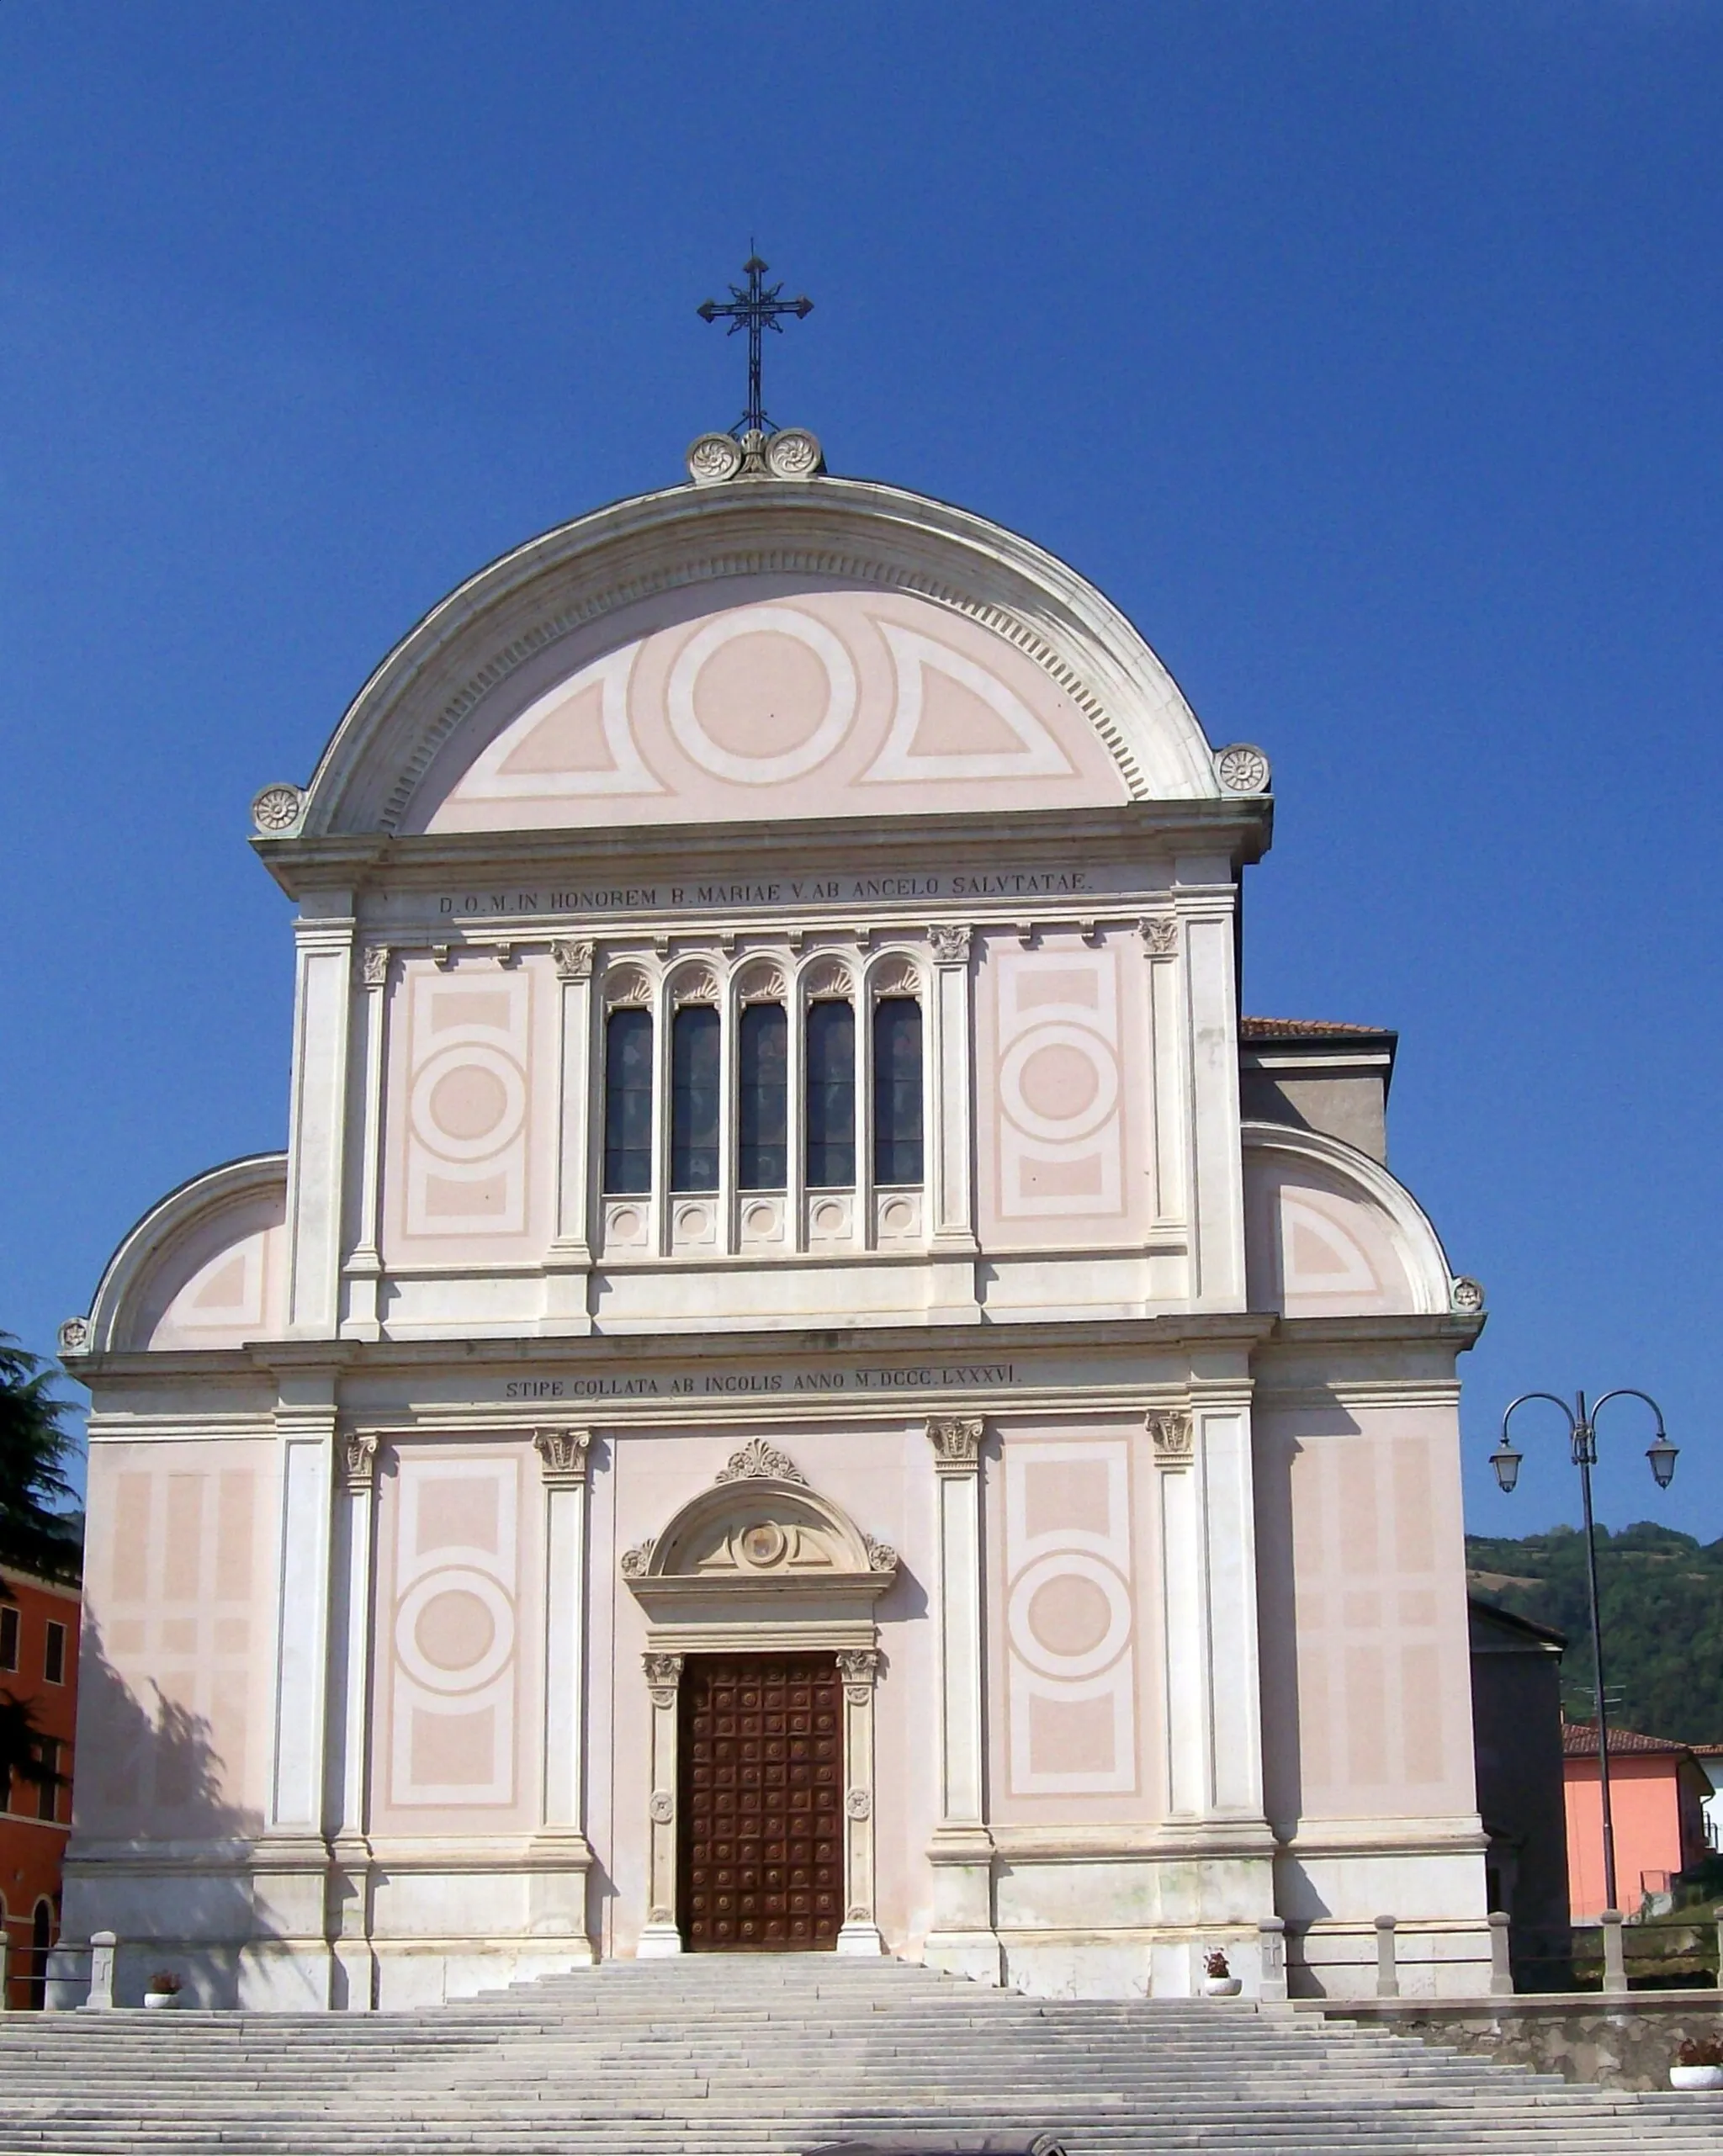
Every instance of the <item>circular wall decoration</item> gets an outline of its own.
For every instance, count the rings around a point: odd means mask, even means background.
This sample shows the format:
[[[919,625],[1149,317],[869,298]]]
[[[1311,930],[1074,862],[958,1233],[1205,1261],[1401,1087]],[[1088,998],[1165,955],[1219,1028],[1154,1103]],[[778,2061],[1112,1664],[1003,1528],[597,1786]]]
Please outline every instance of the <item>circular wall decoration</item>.
[[[1099,1559],[1082,1552],[1052,1553],[1026,1568],[1013,1586],[1007,1616],[1013,1646],[1024,1661],[1047,1677],[1068,1680],[1082,1678],[1105,1670],[1125,1650],[1131,1635],[1132,1612],[1128,1591],[1117,1573]],[[1043,1591],[1064,1587],[1067,1582],[1085,1583],[1100,1595],[1095,1621],[1089,1624],[1073,1595],[1043,1595]]]
[[[676,660],[666,688],[670,726],[680,746],[695,764],[712,775],[746,787],[777,784],[806,775],[825,760],[846,737],[856,715],[858,691],[854,665],[842,641],[824,623],[796,608],[772,604],[739,608],[709,622],[690,639]],[[742,752],[715,740],[696,708],[700,675],[708,662],[728,646],[742,638],[787,638],[814,658],[824,677],[826,701],[823,714],[802,739],[778,751],[756,755]]]
[[[514,1646],[514,1617],[507,1595],[494,1579],[468,1567],[442,1567],[416,1583],[401,1599],[395,1618],[397,1658],[414,1680],[429,1691],[444,1694],[469,1692],[490,1682],[507,1663]]]
[[[411,1107],[415,1135],[432,1151],[453,1162],[482,1159],[502,1149],[517,1134],[526,1115],[526,1092],[520,1069],[509,1057],[483,1044],[464,1042],[429,1058],[412,1084]]]
[[[1119,1096],[1119,1073],[1113,1054],[1098,1036],[1084,1026],[1056,1022],[1039,1025],[1020,1035],[1005,1053],[999,1067],[999,1090],[1010,1120],[1030,1136],[1053,1142],[1080,1139],[1100,1129],[1112,1114]]]
[[[760,1568],[766,1568],[777,1565],[784,1556],[787,1544],[783,1528],[777,1522],[763,1521],[750,1524],[744,1528],[738,1539],[740,1553],[747,1564]]]

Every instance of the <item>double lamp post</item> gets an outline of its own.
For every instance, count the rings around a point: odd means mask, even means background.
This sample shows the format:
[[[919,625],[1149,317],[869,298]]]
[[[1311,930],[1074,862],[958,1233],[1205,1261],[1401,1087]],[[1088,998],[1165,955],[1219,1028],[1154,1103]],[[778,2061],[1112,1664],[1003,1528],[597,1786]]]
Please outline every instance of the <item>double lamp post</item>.
[[[1597,1559],[1590,1472],[1596,1461],[1596,1421],[1602,1406],[1619,1397],[1634,1397],[1649,1406],[1656,1419],[1656,1433],[1646,1455],[1658,1487],[1667,1489],[1672,1480],[1678,1449],[1667,1440],[1661,1409],[1650,1395],[1633,1388],[1617,1388],[1588,1406],[1584,1392],[1577,1394],[1572,1406],[1553,1393],[1534,1391],[1519,1396],[1504,1412],[1499,1443],[1490,1460],[1504,1494],[1514,1490],[1524,1455],[1511,1446],[1508,1425],[1516,1411],[1532,1401],[1549,1401],[1560,1410],[1568,1423],[1573,1463],[1580,1471],[1587,1558],[1587,1574],[1593,1666],[1605,1896],[1611,1915],[1620,1911],[1611,1802],[1604,1682],[1604,1664],[1598,1604]]]

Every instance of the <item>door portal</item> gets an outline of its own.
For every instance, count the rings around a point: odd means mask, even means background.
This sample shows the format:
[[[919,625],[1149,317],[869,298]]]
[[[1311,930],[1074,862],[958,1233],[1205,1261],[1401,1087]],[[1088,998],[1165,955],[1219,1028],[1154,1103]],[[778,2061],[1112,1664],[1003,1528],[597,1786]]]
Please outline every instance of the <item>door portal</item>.
[[[688,1951],[833,1950],[843,1919],[844,1864],[842,1695],[839,1671],[831,1655],[689,1656],[680,1688],[678,1839],[678,1904]]]

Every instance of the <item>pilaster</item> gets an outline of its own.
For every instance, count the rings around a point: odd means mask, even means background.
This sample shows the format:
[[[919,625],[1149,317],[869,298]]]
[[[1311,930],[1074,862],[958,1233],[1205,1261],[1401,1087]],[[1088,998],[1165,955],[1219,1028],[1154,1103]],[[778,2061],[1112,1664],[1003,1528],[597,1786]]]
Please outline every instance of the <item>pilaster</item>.
[[[337,1332],[347,1094],[352,961],[355,926],[349,893],[307,897],[294,930],[297,959],[287,1217],[289,1247],[289,1334],[299,1338],[331,1338]]]
[[[974,1059],[972,981],[973,931],[963,924],[938,924],[927,930],[933,979],[927,1014],[925,1130],[929,1249],[934,1261],[932,1304],[952,1318],[978,1316],[973,1262],[980,1249],[976,1229],[973,1161]]]
[[[886,1952],[876,1912],[874,1721],[875,1690],[880,1657],[875,1650],[849,1650],[836,1654],[844,1692],[846,1862],[845,1872],[845,1919],[835,1947],[840,1955],[878,1956]]]
[[[651,1784],[648,1804],[649,1863],[649,1898],[648,1920],[640,1934],[636,1954],[642,1959],[679,1955],[683,1948],[676,1912],[679,1688],[685,1658],[681,1653],[649,1652],[643,1656],[651,1708]]]
[[[371,1941],[372,1853],[368,1836],[374,1612],[374,1495],[379,1440],[373,1433],[344,1435],[337,1449],[342,1562],[345,1566],[331,1657],[341,1681],[331,1704],[339,1732],[331,1731],[329,1760],[329,1829],[334,1866],[330,1878],[329,1927],[336,1964],[336,2003],[353,2011],[371,2011],[377,2000],[377,1971]]]
[[[591,1168],[596,1108],[591,1094],[595,1067],[593,977],[595,947],[590,940],[558,938],[551,945],[552,961],[560,992],[555,1232],[545,1263],[546,1285],[542,1332],[551,1334],[579,1335],[591,1331],[587,1292],[591,1262]]]
[[[980,1491],[981,1417],[930,1418],[925,1428],[933,1451],[939,1515],[938,1645],[940,1714],[940,1821],[928,1853],[933,1869],[933,1924],[925,1947],[928,1963],[997,1985],[1002,1978],[1001,1949],[992,1916],[993,1840],[985,1821],[985,1786]]]
[[[544,1735],[540,1827],[535,1840],[530,1926],[537,1944],[554,1937],[559,1952],[589,1963],[594,1957],[587,1924],[587,1883],[592,1857],[584,1830],[587,1500],[591,1433],[585,1428],[539,1428],[533,1438],[541,1465],[544,1502],[545,1621],[542,1720]]]
[[[1153,1409],[1145,1417],[1158,1484],[1162,1590],[1162,1692],[1166,1718],[1164,1807],[1171,1820],[1263,1823],[1260,1693],[1257,1636],[1255,1554],[1248,1396],[1227,1388],[1199,1395],[1193,1410]]]
[[[362,1153],[357,1165],[358,1213],[354,1242],[343,1269],[345,1301],[341,1328],[343,1338],[380,1338],[379,1296],[382,1270],[379,1244],[383,1098],[386,1060],[386,1013],[391,953],[387,945],[373,945],[364,949],[359,968],[363,1004]]]
[[[254,2008],[327,2007],[331,2002],[332,1962],[326,1932],[330,1852],[325,1837],[336,1407],[334,1372],[313,1369],[281,1374],[275,1418],[278,1463],[277,1635],[266,1822],[252,1858],[255,1938],[241,1952],[240,2004]]]
[[[1189,1199],[1191,1232],[1192,1300],[1203,1309],[1243,1310],[1246,1302],[1235,953],[1237,889],[1230,883],[1179,889],[1177,896],[1186,954],[1185,1031],[1189,1057],[1186,1118],[1190,1136],[1193,1185]]]

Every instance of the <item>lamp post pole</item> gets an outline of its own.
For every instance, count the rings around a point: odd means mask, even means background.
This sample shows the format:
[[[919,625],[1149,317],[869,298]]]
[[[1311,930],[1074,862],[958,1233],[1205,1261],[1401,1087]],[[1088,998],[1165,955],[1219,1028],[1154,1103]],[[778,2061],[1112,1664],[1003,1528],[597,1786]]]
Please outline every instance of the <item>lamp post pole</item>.
[[[1588,1407],[1584,1392],[1577,1393],[1572,1408],[1562,1397],[1547,1392],[1529,1392],[1515,1398],[1503,1413],[1499,1444],[1490,1460],[1503,1493],[1513,1492],[1523,1456],[1511,1446],[1508,1428],[1514,1412],[1531,1400],[1548,1401],[1560,1408],[1569,1425],[1572,1460],[1580,1473],[1586,1548],[1589,1617],[1593,1665],[1605,1899],[1609,1912],[1619,1912],[1609,1757],[1604,1653],[1599,1606],[1591,1470],[1596,1461],[1596,1418],[1602,1406],[1614,1397],[1631,1396],[1649,1405],[1656,1418],[1656,1435],[1646,1455],[1659,1487],[1668,1487],[1678,1449],[1667,1438],[1661,1409],[1650,1395],[1633,1388],[1616,1388]]]

